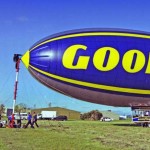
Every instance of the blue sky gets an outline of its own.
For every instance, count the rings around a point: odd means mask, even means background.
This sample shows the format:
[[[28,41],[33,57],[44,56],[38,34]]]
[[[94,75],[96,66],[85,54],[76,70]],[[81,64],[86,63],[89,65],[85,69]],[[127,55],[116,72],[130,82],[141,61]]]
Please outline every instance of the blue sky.
[[[4,103],[7,107],[12,107],[15,77],[15,65],[12,60],[14,53],[24,54],[34,43],[47,36],[64,31],[75,29],[90,28],[118,28],[139,30],[146,31],[150,32],[150,10],[149,8],[150,4],[149,0],[103,0],[1,0],[0,3],[0,92],[0,103]],[[17,97],[17,103],[24,103],[31,107],[35,105],[38,107],[44,107],[48,106],[48,103],[51,102],[52,106],[56,106],[63,107],[79,111],[87,111],[95,109],[104,110],[110,109],[116,111],[129,112],[129,109],[124,108],[112,107],[101,105],[94,104],[74,99],[55,92],[47,88],[41,84],[33,78],[22,64],[21,64],[20,68],[18,94]]]

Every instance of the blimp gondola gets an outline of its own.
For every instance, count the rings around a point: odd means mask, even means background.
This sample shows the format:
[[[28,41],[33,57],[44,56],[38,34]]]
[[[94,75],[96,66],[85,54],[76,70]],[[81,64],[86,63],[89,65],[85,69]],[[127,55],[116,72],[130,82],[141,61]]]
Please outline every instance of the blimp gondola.
[[[133,105],[150,105],[150,33],[146,32],[120,29],[83,29],[79,30],[76,30],[59,33],[43,39],[36,43],[23,55],[21,59],[28,70],[37,80],[49,88],[66,95],[75,98],[89,102],[106,105],[127,107]]]

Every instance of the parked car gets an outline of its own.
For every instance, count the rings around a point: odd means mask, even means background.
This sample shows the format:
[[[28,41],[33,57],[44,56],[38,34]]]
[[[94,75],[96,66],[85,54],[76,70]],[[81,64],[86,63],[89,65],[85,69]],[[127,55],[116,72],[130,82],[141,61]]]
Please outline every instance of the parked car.
[[[108,122],[113,121],[113,118],[106,117],[102,117],[100,120],[100,121],[104,121]]]
[[[127,116],[119,116],[119,120],[126,120],[127,118]]]
[[[42,114],[37,114],[37,119],[40,119],[38,120],[42,119]]]
[[[65,121],[68,120],[67,117],[68,116],[61,116],[63,115],[55,117],[51,120],[61,121]]]

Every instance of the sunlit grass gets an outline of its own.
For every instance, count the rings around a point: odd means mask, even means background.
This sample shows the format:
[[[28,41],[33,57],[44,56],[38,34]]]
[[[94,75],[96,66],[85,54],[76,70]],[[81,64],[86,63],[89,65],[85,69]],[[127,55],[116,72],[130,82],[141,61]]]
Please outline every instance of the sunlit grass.
[[[149,139],[150,132],[150,128],[146,128],[133,126],[130,121],[117,121],[111,122],[89,121],[67,121],[63,122],[51,121],[39,121],[38,123],[41,127],[33,129],[31,128],[23,129],[19,129],[1,128],[0,131],[1,140],[0,141],[0,149],[5,150],[13,150],[11,149],[18,150],[47,150],[45,149],[52,150],[117,150],[150,150],[150,137]]]

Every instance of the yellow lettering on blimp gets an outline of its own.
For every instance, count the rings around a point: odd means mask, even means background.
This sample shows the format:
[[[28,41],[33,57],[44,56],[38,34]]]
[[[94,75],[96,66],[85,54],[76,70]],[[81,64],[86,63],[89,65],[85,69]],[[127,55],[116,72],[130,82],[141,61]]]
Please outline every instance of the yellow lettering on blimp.
[[[116,49],[112,47],[101,47],[95,51],[93,58],[93,64],[96,69],[100,71],[109,71],[114,69],[118,64],[120,60],[120,55],[117,49]],[[146,58],[144,54],[144,53],[139,50],[135,49],[130,49],[132,50],[128,50],[122,57],[122,66],[125,71],[129,73],[136,73],[143,69],[144,66],[147,65],[145,73],[148,74],[150,74],[150,52],[147,64],[146,63]],[[88,66],[89,61],[91,56],[79,56],[76,65],[73,65],[78,50],[87,50],[87,47],[88,46],[76,44],[78,45],[73,45],[67,48],[63,55],[62,62],[64,67],[70,69],[82,69],[86,70]]]
[[[146,71],[145,73],[148,74],[150,74],[150,54],[149,52],[149,57],[147,66]]]
[[[65,52],[62,59],[63,65],[65,68],[72,69],[87,69],[88,64],[90,57],[88,56],[79,56],[78,60],[76,65],[73,65],[74,60],[77,52],[79,50],[85,50],[88,48],[84,45],[73,45],[69,47],[68,47]]]
[[[119,62],[120,56],[117,50],[111,47],[103,47],[99,49],[95,52],[93,59],[94,66],[99,70],[102,71],[109,71],[113,69],[117,66]],[[108,60],[106,60],[105,64],[106,63],[104,67],[104,63],[104,62],[106,58],[106,54],[108,53]]]
[[[137,50],[130,50],[126,52],[123,57],[122,63],[123,67],[125,70],[126,71],[130,73],[134,73],[138,72],[144,67],[145,63],[145,57],[143,53],[141,51]],[[133,60],[134,56],[136,57],[135,60]]]

